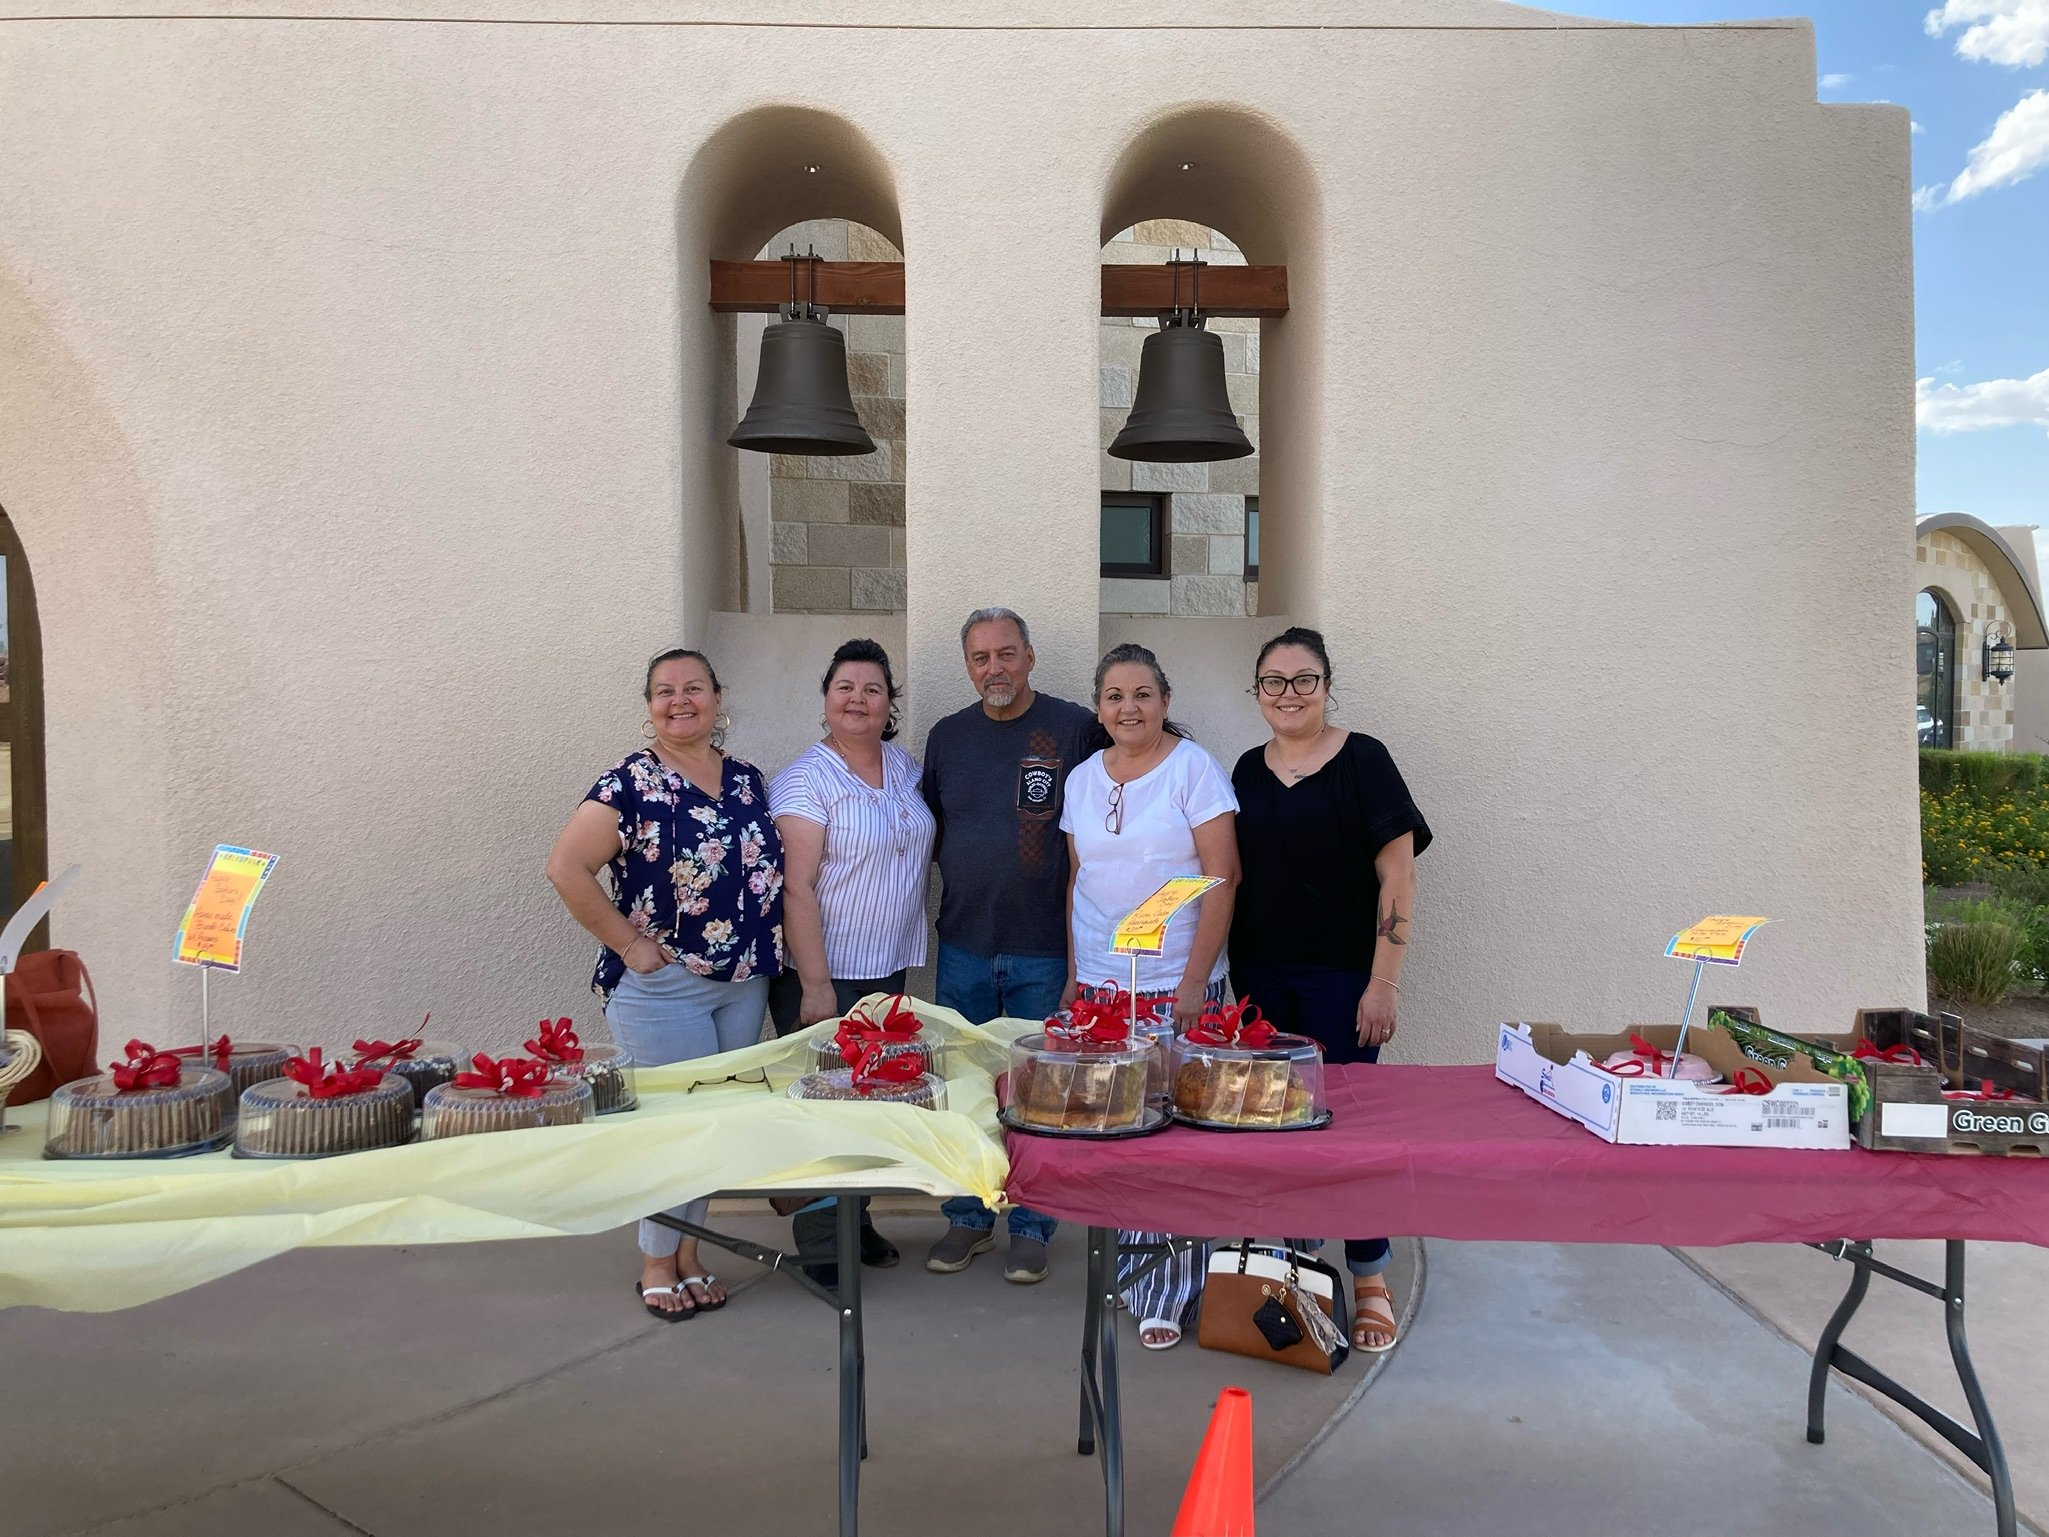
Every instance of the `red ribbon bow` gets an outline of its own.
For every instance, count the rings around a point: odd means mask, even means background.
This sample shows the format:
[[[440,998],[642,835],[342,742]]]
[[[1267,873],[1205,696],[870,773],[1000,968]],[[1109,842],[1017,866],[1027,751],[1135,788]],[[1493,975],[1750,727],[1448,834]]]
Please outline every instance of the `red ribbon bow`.
[[[916,1082],[923,1074],[923,1066],[915,1054],[892,1051],[879,1041],[857,1046],[847,1060],[851,1069],[851,1083],[856,1093],[867,1098],[882,1088]]]
[[[205,1044],[170,1049],[169,1055],[180,1057],[189,1056],[202,1057],[211,1054],[215,1068],[224,1072],[228,1071],[233,1047],[229,1036],[224,1034],[209,1046]]]
[[[1983,1079],[1979,1090],[1972,1090],[1968,1088],[1944,1091],[1944,1100],[1955,1101],[1992,1102],[2013,1100],[2022,1098],[2017,1092],[1997,1087],[1988,1079]]]
[[[1896,1065],[1927,1066],[1926,1062],[1918,1050],[1902,1043],[1881,1050],[1868,1040],[1860,1039],[1852,1053],[1853,1058],[1864,1060],[1873,1060]]]
[[[1206,1003],[1198,1024],[1187,1032],[1186,1039],[1195,1044],[1256,1049],[1270,1045],[1278,1033],[1261,1015],[1257,1005],[1245,1000],[1230,1004]]]
[[[552,1063],[576,1063],[584,1060],[585,1052],[568,1016],[553,1021],[545,1020],[539,1021],[539,1036],[524,1043],[526,1050],[539,1060]]]
[[[508,1097],[527,1098],[539,1097],[546,1091],[550,1076],[548,1064],[534,1059],[509,1057],[494,1059],[480,1053],[473,1058],[473,1071],[459,1072],[452,1081],[456,1087],[494,1090]]]
[[[900,995],[891,998],[882,1018],[878,1019],[864,1007],[858,1007],[846,1015],[834,1035],[834,1043],[844,1061],[851,1065],[857,1054],[870,1047],[881,1045],[899,1046],[918,1040],[923,1028],[922,1022]]]
[[[353,1050],[358,1054],[357,1067],[364,1067],[375,1061],[386,1059],[396,1062],[411,1059],[423,1043],[422,1038],[414,1037],[391,1042],[378,1039],[356,1039]]]
[[[131,1039],[124,1048],[125,1061],[109,1064],[118,1091],[124,1092],[177,1085],[180,1081],[182,1069],[179,1051],[161,1051],[138,1039]],[[187,1048],[186,1053],[196,1053],[200,1048]]]
[[[1083,985],[1066,1011],[1066,1017],[1054,1016],[1044,1022],[1049,1043],[1071,1049],[1120,1049],[1129,1042],[1133,1021],[1158,1024],[1155,1000],[1141,997],[1135,1004],[1132,995],[1109,982],[1097,989]]]
[[[384,1077],[381,1070],[362,1066],[346,1067],[340,1061],[323,1063],[321,1048],[310,1048],[306,1055],[289,1058],[282,1069],[285,1077],[306,1086],[310,1099],[323,1100],[376,1088]]]
[[[1711,1091],[1723,1094],[1764,1096],[1772,1093],[1772,1084],[1763,1074],[1749,1068],[1738,1068],[1734,1074],[1730,1084]]]
[[[1662,1051],[1633,1031],[1630,1036],[1632,1059],[1604,1066],[1604,1070],[1616,1076],[1632,1078],[1642,1076],[1674,1076],[1669,1070],[1674,1061],[1673,1054]]]

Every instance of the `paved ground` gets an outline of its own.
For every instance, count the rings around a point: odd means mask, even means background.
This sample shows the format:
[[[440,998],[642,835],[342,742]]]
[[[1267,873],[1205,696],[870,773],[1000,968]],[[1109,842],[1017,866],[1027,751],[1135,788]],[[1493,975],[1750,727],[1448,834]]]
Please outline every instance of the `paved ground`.
[[[1973,1356],[2008,1454],[2019,1511],[2040,1531],[2049,1531],[2049,1396],[2042,1392],[2044,1366],[2049,1363],[2049,1251],[2022,1245],[1971,1244],[1966,1255],[1966,1324]],[[1686,1258],[1793,1340],[1810,1348],[1850,1281],[1849,1267],[1811,1249],[1777,1245],[1743,1245],[1720,1249],[1684,1251]],[[1883,1280],[1876,1281],[1843,1341],[1938,1407],[1968,1422],[1967,1411],[1948,1355],[1939,1302]],[[1938,1282],[1942,1276],[1943,1245],[1933,1242],[1889,1242],[1878,1245],[1880,1258]],[[1879,1400],[1880,1406],[1981,1486],[1984,1480],[1952,1448],[1903,1412]]]
[[[720,1268],[741,1286],[724,1314],[669,1328],[644,1318],[631,1297],[630,1239],[625,1236],[395,1251],[304,1251],[188,1295],[115,1316],[0,1313],[0,1536],[304,1537],[559,1533],[775,1534],[831,1531],[833,1504],[833,1315],[795,1288],[731,1263]],[[1262,1533],[1603,1535],[1609,1533],[1990,1534],[1986,1498],[1852,1392],[1834,1393],[1827,1447],[1803,1441],[1804,1352],[1665,1250],[1432,1243],[1409,1337],[1372,1377],[1356,1362],[1329,1380],[1196,1350],[1144,1354],[1124,1325],[1131,1533],[1165,1533],[1217,1386],[1238,1381],[1254,1393]],[[1064,1229],[1045,1286],[1007,1287],[988,1258],[963,1277],[931,1277],[915,1263],[939,1220],[922,1212],[882,1217],[909,1262],[869,1277],[873,1455],[865,1468],[864,1529],[877,1534],[1087,1535],[1101,1515],[1096,1463],[1074,1455],[1081,1234]],[[2000,1255],[1980,1263],[1980,1316],[2032,1307],[2040,1275]],[[1994,1384],[2015,1460],[2040,1481],[2042,1407]],[[1843,1271],[1814,1254],[1811,1275],[1766,1278],[1781,1306],[1827,1308]],[[753,1214],[720,1220],[769,1240],[787,1227]],[[1397,1290],[1417,1294],[1407,1247]],[[1939,1320],[1916,1323],[1939,1353]],[[2032,1289],[1998,1302],[2002,1284]]]

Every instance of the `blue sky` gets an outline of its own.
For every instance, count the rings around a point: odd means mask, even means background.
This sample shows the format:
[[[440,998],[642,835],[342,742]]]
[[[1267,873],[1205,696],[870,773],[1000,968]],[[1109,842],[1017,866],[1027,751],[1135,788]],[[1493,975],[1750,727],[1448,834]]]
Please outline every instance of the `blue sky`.
[[[1885,100],[1908,107],[1915,125],[1913,153],[1919,513],[1961,511],[1995,524],[2044,525],[2038,544],[2049,555],[2049,0],[1785,0],[1553,0],[1551,8],[1619,20],[1674,23],[1807,15],[1815,27],[1819,100],[1824,102]]]

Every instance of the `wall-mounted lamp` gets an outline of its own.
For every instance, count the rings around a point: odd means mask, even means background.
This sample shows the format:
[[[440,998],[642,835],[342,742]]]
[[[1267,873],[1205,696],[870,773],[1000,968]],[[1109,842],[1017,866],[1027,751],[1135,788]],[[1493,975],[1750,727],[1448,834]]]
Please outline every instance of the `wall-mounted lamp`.
[[[1983,654],[1983,676],[1985,680],[2004,683],[2013,677],[2015,649],[2010,640],[2011,626],[2004,621],[1995,621],[1988,626]]]
[[[819,456],[863,455],[877,451],[852,405],[843,334],[826,323],[830,310],[815,303],[817,256],[813,247],[800,257],[792,247],[784,259],[789,265],[789,301],[780,307],[781,321],[763,331],[756,389],[750,406],[727,442],[736,448],[771,454]],[[806,271],[805,300],[798,301],[797,268],[801,263]]]

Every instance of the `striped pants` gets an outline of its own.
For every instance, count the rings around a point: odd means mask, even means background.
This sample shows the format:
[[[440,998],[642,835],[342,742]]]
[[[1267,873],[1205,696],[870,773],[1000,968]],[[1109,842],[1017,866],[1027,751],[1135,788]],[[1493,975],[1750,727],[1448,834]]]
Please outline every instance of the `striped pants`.
[[[1133,1284],[1127,1284],[1130,1275],[1148,1263],[1152,1256],[1119,1256],[1117,1271],[1120,1299],[1133,1318],[1142,1325],[1149,1320],[1163,1320],[1184,1329],[1190,1327],[1199,1305],[1211,1244],[1206,1238],[1162,1263]],[[1119,1230],[1120,1245],[1161,1243],[1172,1235],[1146,1230]],[[1210,1001],[1221,1002],[1225,995],[1224,981],[1220,979],[1209,986],[1205,995]],[[1171,1009],[1172,994],[1162,996]]]

